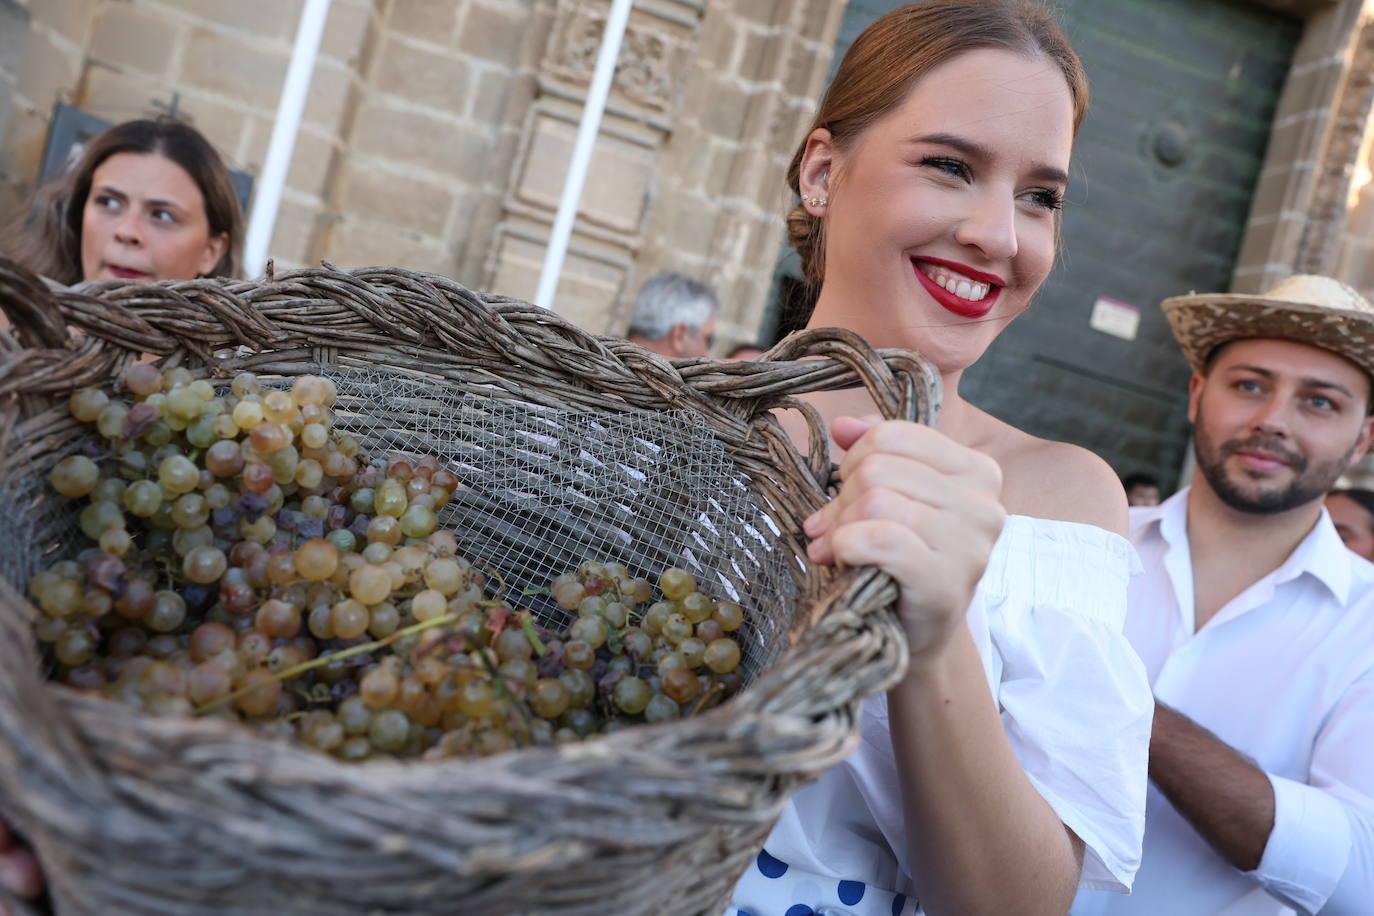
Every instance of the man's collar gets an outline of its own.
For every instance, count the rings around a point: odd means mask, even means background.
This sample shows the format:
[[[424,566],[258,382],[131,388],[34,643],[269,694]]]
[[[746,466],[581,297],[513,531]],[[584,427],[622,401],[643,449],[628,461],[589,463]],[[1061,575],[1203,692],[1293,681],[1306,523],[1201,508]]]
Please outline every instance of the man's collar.
[[[1347,604],[1351,587],[1354,556],[1342,542],[1327,511],[1324,507],[1315,525],[1274,573],[1278,582],[1293,580],[1306,571],[1321,581],[1341,604]],[[1185,487],[1158,506],[1133,508],[1129,511],[1132,540],[1140,538],[1153,529],[1172,548],[1187,545],[1187,510],[1190,487]]]
[[[1324,583],[1342,605],[1348,604],[1352,580],[1352,569],[1356,556],[1344,545],[1327,510],[1323,507],[1320,516],[1313,528],[1293,552],[1285,566],[1292,566],[1295,576],[1302,571],[1310,572]]]

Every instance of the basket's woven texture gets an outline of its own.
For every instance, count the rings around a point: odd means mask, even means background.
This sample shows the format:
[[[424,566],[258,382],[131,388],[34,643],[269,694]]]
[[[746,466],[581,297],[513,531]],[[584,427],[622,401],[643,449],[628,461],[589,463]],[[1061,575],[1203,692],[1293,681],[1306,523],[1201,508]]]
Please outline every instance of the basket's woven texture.
[[[894,586],[873,569],[835,573],[806,564],[800,522],[824,500],[832,471],[816,415],[793,395],[862,382],[886,415],[929,420],[939,381],[921,358],[898,350],[878,354],[847,332],[806,332],[779,345],[766,363],[667,362],[627,342],[592,337],[533,305],[476,294],[440,277],[392,269],[300,271],[263,281],[93,285],[54,291],[0,259],[0,302],[15,328],[0,334],[0,487],[10,488],[9,529],[0,550],[6,575],[22,576],[69,533],[70,513],[12,502],[84,433],[64,405],[72,388],[108,382],[139,353],[150,352],[219,380],[245,368],[270,378],[322,371],[339,380],[347,422],[371,449],[435,453],[466,477],[471,488],[443,521],[487,560],[531,581],[597,550],[647,572],[685,557],[715,590],[737,590],[751,613],[750,688],[725,706],[671,725],[628,729],[591,742],[466,761],[350,765],[219,722],[153,719],[41,680],[29,625],[35,611],[12,584],[0,579],[0,809],[38,848],[60,914],[716,913],[794,788],[836,761],[852,746],[859,700],[889,685],[905,664],[905,645],[889,609]],[[811,425],[810,459],[799,457],[770,410],[799,407]]]

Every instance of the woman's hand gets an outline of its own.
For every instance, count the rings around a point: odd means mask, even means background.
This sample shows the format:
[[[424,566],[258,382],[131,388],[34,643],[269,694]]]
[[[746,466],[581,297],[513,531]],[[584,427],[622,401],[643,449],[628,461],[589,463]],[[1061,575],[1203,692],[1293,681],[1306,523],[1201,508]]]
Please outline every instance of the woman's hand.
[[[1000,501],[1001,471],[994,459],[958,444],[934,429],[912,423],[843,417],[836,420],[831,430],[835,443],[846,451],[840,470],[843,485],[837,497],[805,521],[805,532],[812,539],[807,552],[813,562],[879,566],[901,587],[897,610],[907,633],[912,657],[940,652],[961,625],[1006,516]]]
[[[19,844],[5,822],[0,819],[0,887],[13,894],[24,897],[35,897],[43,891],[44,883],[41,872],[35,859],[23,846]],[[0,916],[9,916],[7,909],[0,901]]]

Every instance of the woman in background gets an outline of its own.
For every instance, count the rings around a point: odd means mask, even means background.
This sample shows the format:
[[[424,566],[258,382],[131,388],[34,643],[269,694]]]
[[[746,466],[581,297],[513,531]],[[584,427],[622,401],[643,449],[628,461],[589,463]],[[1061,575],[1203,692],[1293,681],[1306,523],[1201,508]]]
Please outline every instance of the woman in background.
[[[229,172],[214,149],[198,131],[182,122],[166,117],[153,120],[133,120],[114,126],[90,141],[76,165],[36,193],[30,212],[10,226],[0,250],[35,272],[63,284],[121,279],[148,282],[206,276],[238,276],[243,227],[242,214]],[[37,863],[0,820],[0,886],[24,897],[40,893],[43,883]],[[6,907],[0,901],[0,916],[6,916]],[[0,326],[9,327],[1,315]]]
[[[77,164],[36,193],[32,207],[9,228],[0,250],[35,272],[63,284],[119,279],[149,282],[207,276],[238,276],[244,221],[228,170],[209,142],[189,124],[165,117],[124,122],[91,139]]]

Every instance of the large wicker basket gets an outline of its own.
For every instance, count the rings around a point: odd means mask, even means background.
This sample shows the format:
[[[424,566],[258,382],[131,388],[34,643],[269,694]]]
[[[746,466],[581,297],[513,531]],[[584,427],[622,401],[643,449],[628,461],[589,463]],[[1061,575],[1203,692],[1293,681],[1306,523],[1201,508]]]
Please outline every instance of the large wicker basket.
[[[760,557],[782,558],[787,581],[747,593],[753,665],[749,687],[726,705],[669,725],[627,729],[592,741],[473,760],[347,764],[221,721],[155,719],[42,680],[30,625],[35,613],[16,582],[70,544],[70,517],[36,501],[5,506],[13,530],[0,543],[8,581],[0,580],[0,814],[28,837],[45,867],[54,907],[60,914],[718,913],[793,789],[840,759],[855,741],[858,703],[893,682],[905,664],[905,645],[890,609],[895,587],[876,570],[835,571],[807,564],[799,523],[825,499],[833,472],[818,419],[794,394],[863,383],[887,416],[930,419],[939,382],[923,359],[901,350],[877,353],[847,331],[807,332],[788,339],[764,362],[666,361],[625,341],[593,337],[544,310],[513,300],[482,296],[441,277],[396,269],[304,270],[256,281],[119,282],[53,290],[10,262],[0,260],[0,303],[14,327],[0,334],[0,492],[19,493],[73,448],[84,430],[69,416],[64,399],[75,387],[108,383],[142,352],[220,381],[243,369],[285,378],[311,371],[384,375],[429,404],[424,410],[370,408],[365,386],[353,392],[354,417],[368,447],[452,455],[431,422],[453,403],[513,405],[542,417],[645,418],[691,427],[728,460],[744,492],[732,513],[751,513],[754,546],[720,545],[748,582]],[[800,408],[813,428],[808,459],[799,456],[770,411]],[[617,557],[642,569],[681,551],[656,532],[653,550]],[[559,449],[540,458],[551,475],[563,473],[576,455]],[[461,508],[445,522],[459,529],[481,515]],[[698,553],[710,567],[714,548],[697,533]],[[497,421],[486,434],[496,445],[509,430]],[[633,510],[606,523],[633,529]]]

